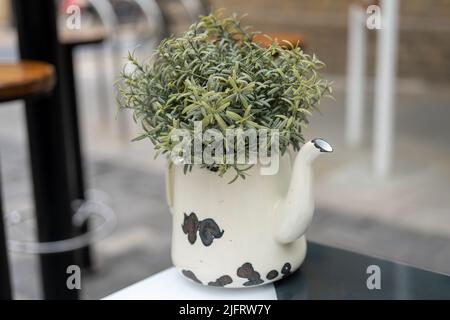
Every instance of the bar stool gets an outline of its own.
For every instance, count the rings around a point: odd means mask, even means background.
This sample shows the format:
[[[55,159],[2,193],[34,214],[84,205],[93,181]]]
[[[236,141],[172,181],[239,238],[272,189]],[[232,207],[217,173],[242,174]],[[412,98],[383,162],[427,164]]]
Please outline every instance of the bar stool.
[[[0,64],[0,102],[4,102],[22,99],[33,99],[45,94],[52,90],[55,84],[55,69],[49,64],[36,61],[22,61],[22,62],[7,64]],[[8,262],[6,243],[6,237],[4,232],[2,198],[0,182],[0,299],[12,299],[12,294]]]
[[[79,121],[76,89],[73,58],[74,49],[78,46],[100,44],[106,39],[106,33],[103,27],[97,27],[88,29],[74,30],[65,29],[59,33],[59,39],[62,49],[62,73],[63,77],[59,80],[64,91],[66,90],[67,101],[66,107],[70,118],[69,123],[67,144],[69,149],[70,172],[74,172],[75,177],[72,179],[74,184],[73,188],[75,192],[73,200],[86,200],[84,175],[83,170],[83,159],[81,149],[82,148],[79,131]],[[90,248],[86,247],[80,249],[76,252],[80,265],[88,269],[92,267]],[[75,230],[75,235],[86,233],[88,230],[88,224],[86,221],[79,230]]]
[[[58,35],[56,23],[56,5],[54,0],[29,1],[25,0],[14,0],[12,4],[16,24],[20,57],[24,60],[35,60],[44,61],[54,66],[58,80],[53,90],[49,94],[38,99],[26,99],[25,104],[28,138],[35,204],[36,220],[38,228],[37,236],[39,242],[52,242],[71,238],[73,234],[73,213],[72,202],[75,193],[71,184],[74,179],[69,169],[70,163],[67,144],[68,132],[67,128],[70,127],[70,114],[65,106],[68,99],[59,80],[63,78],[61,56],[61,47],[58,41]],[[75,252],[72,250],[39,255],[40,261],[44,299],[79,299],[79,291],[71,289],[67,284],[68,275],[67,271],[69,267],[77,264]]]

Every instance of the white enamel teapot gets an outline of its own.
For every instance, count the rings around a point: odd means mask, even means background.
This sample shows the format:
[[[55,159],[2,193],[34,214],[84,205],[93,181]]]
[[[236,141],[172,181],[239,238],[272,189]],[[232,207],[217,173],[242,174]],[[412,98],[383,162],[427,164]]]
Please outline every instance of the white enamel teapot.
[[[167,198],[173,217],[172,250],[172,259],[174,264],[183,275],[193,281],[205,285],[232,288],[256,286],[282,279],[297,269],[303,262],[306,252],[305,232],[312,219],[314,208],[313,181],[312,164],[319,154],[332,152],[332,147],[324,139],[315,139],[305,143],[294,159],[287,153],[280,158],[278,174],[261,176],[258,164],[249,169],[246,179],[238,179],[229,185],[234,173],[227,173],[222,177],[204,168],[194,166],[191,172],[184,174],[182,166],[173,166],[167,171]]]

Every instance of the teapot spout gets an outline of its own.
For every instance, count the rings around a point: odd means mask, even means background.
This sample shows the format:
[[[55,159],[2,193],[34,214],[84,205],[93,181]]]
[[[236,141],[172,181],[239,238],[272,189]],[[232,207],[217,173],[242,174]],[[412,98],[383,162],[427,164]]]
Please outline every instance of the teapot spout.
[[[329,143],[322,139],[317,138],[310,141],[305,144],[298,153],[294,163],[290,184],[286,197],[277,203],[274,216],[275,219],[274,224],[275,229],[274,234],[276,240],[284,244],[292,242],[298,239],[304,234],[312,219],[314,210],[313,178],[312,165],[314,161],[320,154],[329,153],[334,151]]]

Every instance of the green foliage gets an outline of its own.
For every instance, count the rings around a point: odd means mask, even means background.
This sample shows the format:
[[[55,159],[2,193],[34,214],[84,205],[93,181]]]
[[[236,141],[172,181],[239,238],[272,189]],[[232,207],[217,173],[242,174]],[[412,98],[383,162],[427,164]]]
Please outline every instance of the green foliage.
[[[314,56],[307,55],[299,48],[284,49],[275,43],[265,49],[252,42],[254,34],[242,26],[240,20],[235,17],[222,18],[217,14],[200,17],[200,22],[191,26],[181,37],[164,39],[149,62],[139,63],[131,53],[128,58],[133,67],[133,72],[123,72],[119,86],[120,97],[119,104],[122,109],[132,109],[135,121],[141,123],[145,133],[134,140],[149,138],[155,146],[157,154],[170,152],[175,144],[170,140],[172,130],[179,128],[189,129],[193,134],[194,121],[202,121],[203,130],[218,129],[225,135],[226,129],[235,128],[278,129],[280,134],[280,152],[284,153],[289,146],[298,151],[304,140],[301,130],[309,124],[308,117],[318,107],[321,97],[331,94],[330,84],[317,73],[325,65]],[[208,167],[222,176],[228,169],[234,168],[239,176],[244,177],[244,169],[228,164],[219,164]],[[209,142],[203,141],[204,146]]]

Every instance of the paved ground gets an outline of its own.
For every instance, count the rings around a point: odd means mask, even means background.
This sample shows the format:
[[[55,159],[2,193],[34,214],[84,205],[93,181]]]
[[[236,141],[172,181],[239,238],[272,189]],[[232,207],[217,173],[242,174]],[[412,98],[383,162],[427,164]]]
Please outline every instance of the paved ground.
[[[371,168],[371,109],[368,105],[366,147],[350,150],[344,144],[345,100],[343,78],[329,75],[336,80],[336,101],[326,101],[322,107],[324,116],[316,115],[306,136],[328,138],[336,150],[331,157],[320,159],[316,165],[317,181],[316,187],[317,212],[308,234],[309,239],[366,253],[406,262],[430,269],[450,274],[450,146],[448,142],[450,137],[450,93],[440,87],[405,78],[400,80],[397,108],[395,150],[395,167],[392,177],[386,181],[378,181],[373,178]],[[95,244],[96,272],[83,276],[84,298],[97,299],[170,266],[170,218],[165,202],[163,173],[164,163],[161,159],[154,161],[151,146],[147,142],[129,143],[134,131],[129,122],[124,126],[117,120],[112,96],[111,75],[105,75],[108,63],[101,54],[90,49],[77,53],[79,99],[81,108],[83,138],[89,187],[103,192],[107,197],[118,218],[117,228],[107,239]],[[0,108],[0,155],[7,212],[31,207],[28,161],[21,103],[11,103]],[[12,261],[16,298],[40,298],[37,258],[31,255],[13,254]],[[10,238],[33,239],[33,220],[10,230]],[[11,56],[11,51],[0,51],[3,56]],[[369,91],[368,101],[373,100]]]

